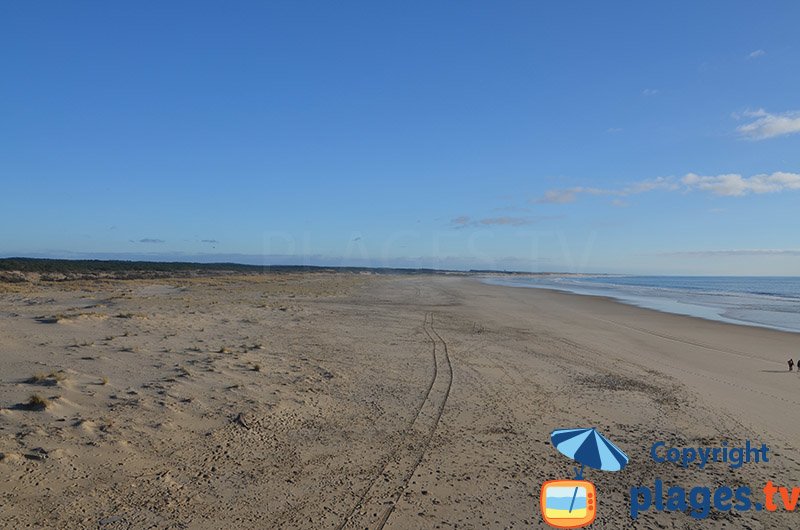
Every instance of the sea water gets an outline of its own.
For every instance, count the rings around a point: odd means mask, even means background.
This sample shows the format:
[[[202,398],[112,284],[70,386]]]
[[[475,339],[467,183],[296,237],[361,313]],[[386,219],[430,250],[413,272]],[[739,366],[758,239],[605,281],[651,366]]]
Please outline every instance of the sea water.
[[[491,277],[483,280],[488,283],[512,286],[542,288],[562,290],[580,294],[611,297],[623,302],[642,307],[668,312],[739,324],[745,324],[796,332],[800,332],[800,277],[747,277],[611,276],[607,275],[589,276],[547,276],[528,277]]]

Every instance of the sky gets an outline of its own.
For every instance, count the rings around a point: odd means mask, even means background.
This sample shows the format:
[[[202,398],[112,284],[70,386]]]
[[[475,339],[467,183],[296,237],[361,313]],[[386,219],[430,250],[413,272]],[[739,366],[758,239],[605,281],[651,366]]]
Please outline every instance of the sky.
[[[799,275],[800,258],[800,3],[792,1],[551,2],[208,2],[3,2],[0,14],[0,256],[173,260],[653,274]]]

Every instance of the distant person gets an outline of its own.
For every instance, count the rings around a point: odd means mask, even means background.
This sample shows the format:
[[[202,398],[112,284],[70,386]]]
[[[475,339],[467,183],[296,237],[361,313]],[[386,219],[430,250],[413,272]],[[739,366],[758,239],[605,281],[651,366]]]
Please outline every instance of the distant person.
[[[788,361],[789,371],[791,372],[793,370],[794,362],[792,359],[789,359]],[[800,364],[798,366],[798,370],[800,370]],[[800,363],[800,362],[799,360],[798,363]]]

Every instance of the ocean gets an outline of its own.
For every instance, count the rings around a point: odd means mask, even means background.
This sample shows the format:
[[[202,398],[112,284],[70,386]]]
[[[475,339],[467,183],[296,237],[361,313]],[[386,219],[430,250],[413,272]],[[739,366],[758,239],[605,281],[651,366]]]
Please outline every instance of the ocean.
[[[484,279],[486,283],[511,286],[554,289],[580,294],[611,297],[625,303],[666,312],[692,316],[731,323],[752,325],[800,333],[800,277],[726,277],[632,276],[553,276],[509,278],[492,277]]]

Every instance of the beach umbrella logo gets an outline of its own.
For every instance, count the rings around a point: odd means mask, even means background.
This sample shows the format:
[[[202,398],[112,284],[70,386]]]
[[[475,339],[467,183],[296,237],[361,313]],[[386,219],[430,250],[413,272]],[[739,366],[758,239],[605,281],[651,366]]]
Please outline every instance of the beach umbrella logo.
[[[556,480],[545,482],[542,486],[540,500],[542,517],[547,524],[556,528],[582,528],[592,523],[596,516],[597,502],[596,489],[593,483],[582,479],[585,467],[605,471],[620,471],[626,466],[629,460],[628,456],[595,428],[558,429],[551,433],[552,444],[559,452],[578,463],[580,468],[574,466],[575,480]]]

